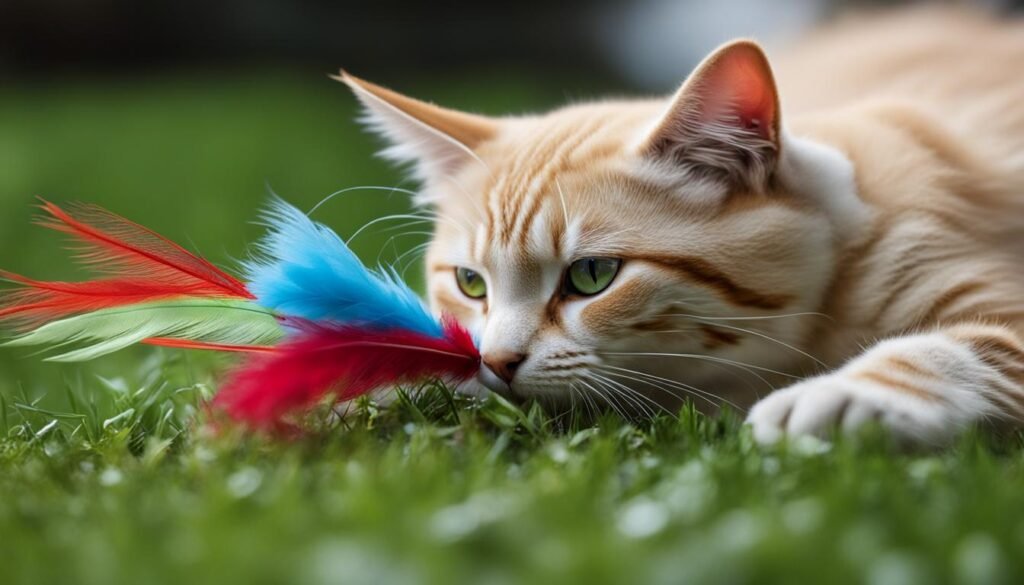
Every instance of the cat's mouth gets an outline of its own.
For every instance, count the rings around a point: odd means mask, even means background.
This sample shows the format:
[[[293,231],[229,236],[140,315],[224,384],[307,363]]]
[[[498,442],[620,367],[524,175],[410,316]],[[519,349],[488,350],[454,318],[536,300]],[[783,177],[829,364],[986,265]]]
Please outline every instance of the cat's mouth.
[[[509,398],[513,398],[513,392],[510,384],[500,378],[492,371],[486,367],[481,367],[478,372],[477,376],[477,380],[488,389],[504,397]]]

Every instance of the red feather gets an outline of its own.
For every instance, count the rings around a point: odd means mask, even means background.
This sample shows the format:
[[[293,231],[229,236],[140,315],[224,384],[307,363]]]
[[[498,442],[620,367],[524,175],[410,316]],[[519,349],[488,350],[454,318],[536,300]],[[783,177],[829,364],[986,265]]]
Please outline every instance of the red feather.
[[[370,330],[351,326],[319,324],[305,321],[292,323],[302,331],[270,353],[251,356],[247,364],[233,374],[215,399],[215,405],[222,407],[233,418],[259,428],[274,429],[284,416],[315,403],[333,391],[339,401],[355,398],[373,390],[429,378],[437,378],[454,382],[467,380],[477,373],[480,357],[469,333],[453,320],[445,319],[442,339],[404,330]]]
[[[239,345],[207,342],[165,337],[156,337],[146,339],[141,342],[149,345],[182,349],[195,349],[232,352],[261,353],[268,353],[274,351],[274,346],[258,345]]]
[[[0,319],[31,327],[74,314],[137,303],[184,296],[254,299],[244,283],[167,239],[135,223],[97,207],[88,205],[75,206],[73,215],[51,203],[43,201],[42,209],[49,215],[38,222],[42,225],[71,235],[80,246],[77,260],[109,277],[77,283],[39,281],[0,270],[0,276],[24,287],[0,293]]]

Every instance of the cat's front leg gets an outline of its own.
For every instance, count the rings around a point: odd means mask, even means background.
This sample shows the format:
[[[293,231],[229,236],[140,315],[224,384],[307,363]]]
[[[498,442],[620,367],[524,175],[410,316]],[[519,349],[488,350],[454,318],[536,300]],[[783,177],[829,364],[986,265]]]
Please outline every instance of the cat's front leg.
[[[850,432],[870,421],[876,421],[885,427],[899,440],[915,444],[943,444],[967,426],[986,419],[1024,422],[1024,345],[1020,337],[1007,327],[988,325],[957,325],[923,333],[894,338],[878,343],[834,372],[808,379],[773,393],[755,405],[747,417],[755,438],[761,442],[773,442],[785,435],[812,435],[823,437],[834,431]]]

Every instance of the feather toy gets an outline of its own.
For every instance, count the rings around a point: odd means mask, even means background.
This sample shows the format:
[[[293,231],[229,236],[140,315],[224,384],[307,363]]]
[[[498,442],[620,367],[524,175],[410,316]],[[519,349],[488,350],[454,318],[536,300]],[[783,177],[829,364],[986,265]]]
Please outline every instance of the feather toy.
[[[79,205],[72,214],[44,200],[41,207],[48,215],[37,222],[41,225],[71,235],[79,247],[77,257],[80,263],[103,274],[105,278],[77,283],[39,281],[1,270],[0,276],[23,287],[0,294],[0,321],[12,322],[25,328],[37,326],[56,319],[90,311],[176,297],[211,297],[250,300],[254,298],[242,282],[188,251],[147,229],[95,206]]]
[[[299,210],[279,199],[274,199],[262,216],[269,229],[268,234],[257,245],[257,249],[265,257],[246,263],[245,268],[249,288],[254,294],[258,303],[287,315],[313,320],[324,319],[346,324],[385,329],[406,329],[437,337],[442,335],[441,325],[427,310],[419,296],[402,282],[395,272],[387,269],[377,272],[368,270],[335,232],[311,219]]]
[[[481,359],[470,334],[452,319],[435,320],[420,298],[391,269],[368,270],[335,232],[276,198],[262,216],[269,233],[257,244],[258,257],[243,264],[248,285],[158,234],[95,206],[76,206],[71,213],[44,201],[42,225],[71,235],[79,246],[78,261],[104,276],[85,282],[45,282],[2,271],[0,276],[21,287],[0,292],[0,322],[10,323],[23,332],[5,343],[10,346],[43,346],[61,351],[49,361],[80,361],[96,358],[138,342],[167,347],[242,352],[248,356],[231,374],[213,403],[234,418],[255,428],[276,429],[288,417],[326,398],[348,400],[372,391],[429,378],[461,382],[475,375]]]
[[[281,325],[273,313],[251,302],[210,298],[186,298],[137,304],[100,310],[51,322],[7,342],[9,346],[43,345],[57,348],[72,344],[84,346],[45,359],[49,361],[86,361],[152,338],[237,346],[274,344],[285,337]]]
[[[302,321],[295,324],[298,333],[271,353],[253,356],[246,365],[232,375],[214,400],[233,417],[261,428],[271,428],[287,414],[315,403],[334,390],[338,400],[347,400],[377,389],[429,378],[442,378],[449,382],[461,382],[475,375],[480,360],[469,333],[452,320],[444,322],[441,336],[436,337],[409,330],[379,330],[337,324]]]

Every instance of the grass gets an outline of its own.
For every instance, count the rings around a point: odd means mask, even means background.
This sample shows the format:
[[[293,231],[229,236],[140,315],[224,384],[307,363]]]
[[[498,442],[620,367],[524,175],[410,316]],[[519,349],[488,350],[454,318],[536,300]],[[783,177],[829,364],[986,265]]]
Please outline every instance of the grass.
[[[606,417],[593,426],[550,418],[536,408],[522,410],[497,399],[475,402],[434,386],[405,390],[392,406],[358,403],[343,422],[320,413],[309,436],[286,442],[209,429],[202,407],[230,359],[206,354],[142,348],[79,366],[48,365],[14,350],[0,350],[0,569],[5,583],[543,583],[1019,583],[1024,575],[1024,447],[1018,437],[967,436],[951,450],[936,454],[896,452],[877,432],[831,445],[805,440],[765,450],[754,445],[734,414],[708,420],[690,410],[642,424]],[[259,230],[248,223],[264,196],[265,183],[305,208],[336,189],[362,184],[395,185],[395,175],[368,157],[372,145],[350,124],[351,100],[330,84],[272,77],[141,79],[128,88],[82,81],[68,86],[0,89],[0,160],[9,161],[0,171],[0,265],[41,277],[65,277],[70,269],[54,239],[27,225],[32,195],[97,202],[198,248],[218,262],[240,256]],[[494,79],[486,83],[439,82],[420,86],[423,96],[489,111],[522,110],[560,100],[558,93],[523,79]],[[378,215],[405,210],[402,200],[363,192],[326,207],[322,218],[345,234]],[[391,233],[383,231],[356,243],[368,261],[419,242],[414,236],[389,251]]]
[[[1024,460],[1018,444],[993,446],[986,437],[970,436],[951,451],[936,455],[900,455],[875,435],[833,445],[806,440],[771,449],[756,448],[735,416],[707,419],[689,410],[637,426],[610,416],[589,427],[550,419],[536,408],[525,411],[495,398],[482,402],[453,397],[440,387],[407,390],[388,408],[362,401],[343,422],[323,416],[313,432],[298,441],[281,442],[224,431],[215,434],[196,416],[213,380],[192,378],[195,366],[178,353],[157,351],[129,377],[69,385],[66,411],[42,409],[26,396],[5,397],[5,438],[0,445],[0,556],[6,583],[451,583],[455,582],[690,583],[1019,583],[1024,529],[1020,517]]]

